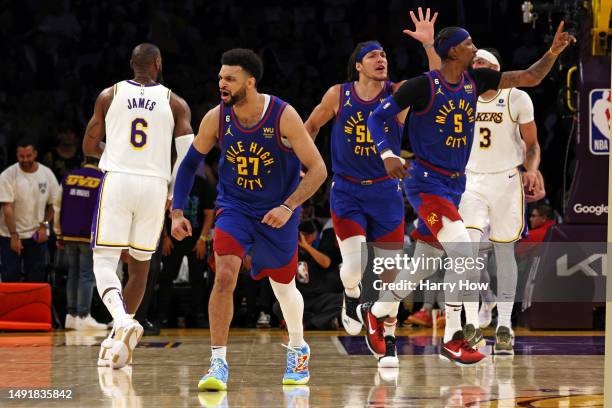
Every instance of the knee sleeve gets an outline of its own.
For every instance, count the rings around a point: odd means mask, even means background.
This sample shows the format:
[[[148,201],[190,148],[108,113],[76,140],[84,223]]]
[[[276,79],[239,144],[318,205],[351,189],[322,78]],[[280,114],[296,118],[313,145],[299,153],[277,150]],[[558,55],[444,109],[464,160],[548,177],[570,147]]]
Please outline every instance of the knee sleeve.
[[[117,267],[121,253],[121,248],[95,248],[93,251],[94,274],[96,279],[96,284],[100,297],[102,298],[106,291],[111,288],[115,288],[121,292],[122,286],[117,274]]]
[[[136,260],[142,262],[147,261],[151,259],[153,254],[149,252],[145,252],[134,249],[130,247],[128,251],[130,256]]]
[[[296,286],[294,278],[290,283],[286,284],[280,283],[270,279],[270,282],[274,293],[279,303],[284,318],[286,322],[288,331],[290,334],[303,333],[303,315],[304,305],[303,298]]]
[[[349,289],[356,288],[359,284],[363,274],[364,262],[362,262],[362,243],[365,243],[365,237],[361,236],[355,236],[342,240],[338,239],[340,249],[342,256],[342,265],[340,269],[340,277],[344,287]]]

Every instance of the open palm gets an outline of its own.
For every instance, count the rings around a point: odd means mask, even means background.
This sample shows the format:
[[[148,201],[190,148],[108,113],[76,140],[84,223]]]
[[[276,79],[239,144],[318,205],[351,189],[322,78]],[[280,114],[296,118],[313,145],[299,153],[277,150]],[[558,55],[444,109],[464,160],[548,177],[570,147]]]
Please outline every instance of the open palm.
[[[418,9],[418,19],[413,11],[410,11],[410,15],[412,20],[415,25],[415,30],[413,31],[406,29],[402,31],[423,44],[433,44],[434,40],[434,25],[438,15],[436,11],[431,18],[430,15],[430,10],[428,7],[424,16],[421,6]]]

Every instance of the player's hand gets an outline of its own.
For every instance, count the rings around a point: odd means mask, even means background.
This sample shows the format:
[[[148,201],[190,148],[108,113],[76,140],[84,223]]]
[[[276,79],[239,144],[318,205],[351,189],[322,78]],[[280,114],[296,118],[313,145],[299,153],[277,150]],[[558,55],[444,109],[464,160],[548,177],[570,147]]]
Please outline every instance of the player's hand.
[[[13,235],[11,236],[10,245],[10,249],[20,255],[22,250],[23,250],[23,245],[18,235]]]
[[[173,248],[173,244],[172,239],[168,236],[167,235],[163,237],[162,246],[162,256],[169,256],[171,253]]]
[[[537,171],[527,171],[523,172],[522,177],[523,185],[524,189],[527,193],[532,194],[539,182],[537,175]]]
[[[564,21],[561,21],[555,34],[552,44],[550,48],[551,52],[555,54],[559,54],[571,43],[576,43],[576,38],[572,35],[568,33],[570,32],[563,31],[564,25]]]
[[[537,171],[537,176],[538,182],[535,187],[533,192],[526,191],[525,196],[525,201],[528,203],[536,202],[544,198],[546,194],[543,177],[540,171]]]
[[[427,7],[425,16],[423,16],[423,12],[421,6],[418,9],[418,20],[417,18],[412,10],[410,12],[410,16],[415,26],[415,31],[413,31],[406,29],[403,32],[425,45],[434,43],[434,27],[438,14],[436,11],[430,19],[430,9]]]
[[[293,214],[284,208],[279,206],[274,208],[267,213],[263,218],[261,222],[270,226],[273,228],[280,228],[285,225],[292,215]]]
[[[176,210],[172,212],[172,217],[171,236],[180,241],[186,237],[192,235],[192,230],[190,222],[184,217],[181,210]]]
[[[384,163],[385,169],[390,178],[395,179],[399,179],[401,180],[408,175],[406,166],[404,162],[398,157],[389,157],[384,159]]]
[[[201,260],[205,259],[207,249],[205,240],[199,239],[198,238],[195,245],[192,250],[196,253],[196,259]]]

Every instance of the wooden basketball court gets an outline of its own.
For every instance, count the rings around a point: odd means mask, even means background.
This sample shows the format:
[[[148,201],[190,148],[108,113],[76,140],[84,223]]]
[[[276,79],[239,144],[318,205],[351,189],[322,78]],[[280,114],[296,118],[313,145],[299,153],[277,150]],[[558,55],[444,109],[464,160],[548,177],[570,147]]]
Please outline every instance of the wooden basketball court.
[[[516,356],[512,359],[494,360],[490,357],[478,367],[462,368],[440,360],[436,354],[440,344],[439,334],[428,330],[401,329],[397,331],[401,368],[378,371],[375,360],[368,352],[362,337],[348,337],[342,332],[308,332],[305,336],[312,350],[311,381],[308,386],[282,387],[281,380],[285,362],[285,334],[277,329],[232,330],[228,357],[230,376],[227,392],[197,393],[197,381],[209,366],[209,330],[164,330],[161,336],[144,337],[135,352],[133,367],[119,370],[96,368],[98,348],[106,332],[65,332],[16,334],[8,333],[0,334],[0,406],[55,407],[62,406],[97,407],[430,407],[603,407],[604,332],[541,332],[517,331]],[[35,390],[57,390],[55,399],[48,391],[45,399],[35,397]],[[488,331],[486,353],[490,354],[493,331]],[[16,394],[28,398],[15,398]]]

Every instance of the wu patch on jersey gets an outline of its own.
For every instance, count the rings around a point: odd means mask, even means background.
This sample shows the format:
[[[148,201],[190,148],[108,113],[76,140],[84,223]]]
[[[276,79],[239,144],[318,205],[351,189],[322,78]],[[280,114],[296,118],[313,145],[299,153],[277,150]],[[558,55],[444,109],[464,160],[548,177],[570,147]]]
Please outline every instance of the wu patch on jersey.
[[[589,133],[589,148],[592,154],[599,155],[605,155],[609,153],[610,125],[611,109],[610,111],[611,93],[611,89],[593,89],[590,93],[589,116],[590,120]]]

